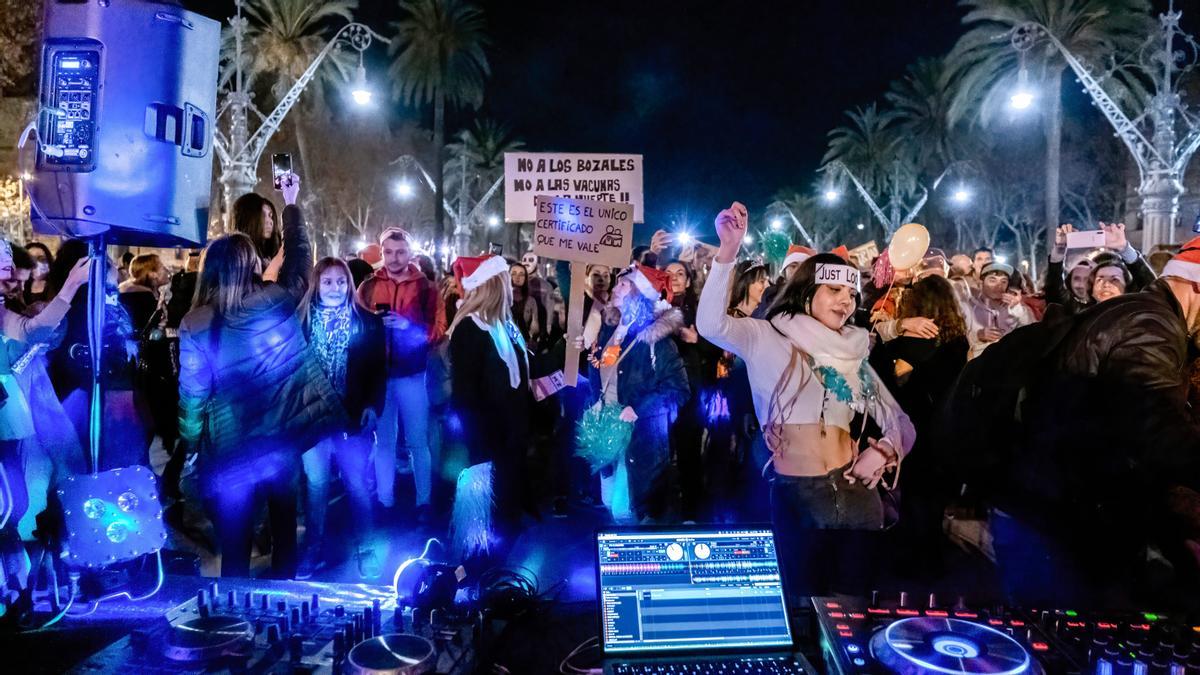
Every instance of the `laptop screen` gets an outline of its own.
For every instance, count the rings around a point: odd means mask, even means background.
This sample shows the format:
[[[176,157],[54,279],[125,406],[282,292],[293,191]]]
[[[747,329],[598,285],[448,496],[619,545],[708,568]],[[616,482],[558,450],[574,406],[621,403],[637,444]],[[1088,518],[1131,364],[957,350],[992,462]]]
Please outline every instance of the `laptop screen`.
[[[603,651],[608,655],[719,649],[791,648],[792,641],[772,531],[767,528],[696,529],[605,531],[598,532],[598,578]]]

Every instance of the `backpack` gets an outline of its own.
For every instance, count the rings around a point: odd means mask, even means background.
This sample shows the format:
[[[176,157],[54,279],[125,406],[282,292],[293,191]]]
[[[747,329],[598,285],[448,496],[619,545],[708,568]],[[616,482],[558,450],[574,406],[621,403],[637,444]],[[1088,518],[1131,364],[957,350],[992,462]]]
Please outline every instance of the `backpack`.
[[[967,363],[942,402],[936,417],[933,448],[943,479],[954,486],[963,486],[975,497],[986,497],[1002,486],[1012,463],[1023,449],[1025,433],[1023,407],[1050,372],[1057,349],[1075,325],[1074,318],[1053,312],[1043,321],[1020,327],[990,346],[980,355]]]

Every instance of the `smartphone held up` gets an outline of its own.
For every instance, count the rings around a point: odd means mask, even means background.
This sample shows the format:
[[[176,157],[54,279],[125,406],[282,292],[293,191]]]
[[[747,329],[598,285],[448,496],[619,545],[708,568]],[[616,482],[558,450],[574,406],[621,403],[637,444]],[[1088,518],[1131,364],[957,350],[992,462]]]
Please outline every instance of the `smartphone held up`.
[[[287,174],[293,171],[292,159],[290,154],[284,153],[280,153],[272,155],[272,172],[274,189],[278,190],[282,190],[282,177]]]

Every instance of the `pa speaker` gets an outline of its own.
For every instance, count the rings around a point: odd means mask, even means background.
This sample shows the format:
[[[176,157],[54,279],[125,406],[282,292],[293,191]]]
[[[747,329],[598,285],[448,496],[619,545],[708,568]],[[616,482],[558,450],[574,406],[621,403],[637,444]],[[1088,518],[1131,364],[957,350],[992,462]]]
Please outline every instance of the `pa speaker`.
[[[47,0],[37,126],[39,136],[36,177],[29,185],[32,221],[37,232],[82,237],[104,234],[107,243],[140,246],[198,245],[204,242],[208,224],[220,38],[220,24],[170,3],[147,0]]]

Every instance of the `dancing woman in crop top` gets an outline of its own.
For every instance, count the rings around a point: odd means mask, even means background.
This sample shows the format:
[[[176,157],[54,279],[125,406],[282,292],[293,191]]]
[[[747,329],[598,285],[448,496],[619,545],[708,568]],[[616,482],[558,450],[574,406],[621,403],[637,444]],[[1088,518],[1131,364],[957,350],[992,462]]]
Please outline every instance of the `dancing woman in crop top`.
[[[876,487],[886,474],[893,476],[915,439],[913,425],[867,363],[869,338],[866,330],[845,325],[857,306],[858,271],[833,254],[820,254],[806,260],[784,287],[763,319],[729,317],[724,310],[732,268],[746,230],[746,208],[737,203],[717,216],[716,225],[721,244],[700,299],[696,323],[699,333],[711,342],[745,359],[756,411],[772,456],[772,517],[781,540],[798,537],[797,531],[838,529],[851,530],[879,530],[883,524],[882,505]],[[857,413],[871,416],[882,431],[882,439],[869,439],[862,454],[851,431]]]

